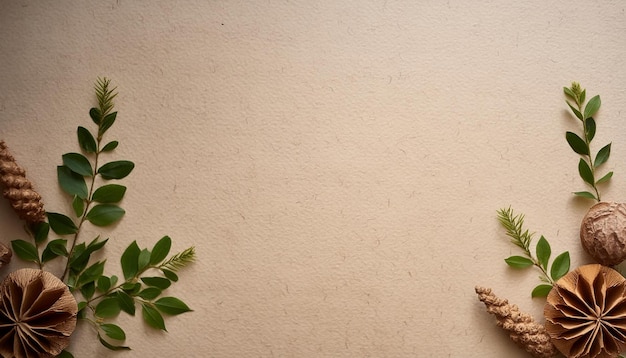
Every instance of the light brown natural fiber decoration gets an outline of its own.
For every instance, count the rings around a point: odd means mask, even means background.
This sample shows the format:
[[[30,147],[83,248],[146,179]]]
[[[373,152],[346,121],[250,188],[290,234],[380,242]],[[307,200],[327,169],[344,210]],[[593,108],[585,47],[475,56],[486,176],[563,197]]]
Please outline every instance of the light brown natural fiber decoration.
[[[610,268],[597,264],[593,264],[580,267],[566,275],[557,282],[548,296],[544,311],[546,319],[546,329],[552,338],[554,343],[561,353],[568,357],[575,358],[609,358],[618,357],[620,352],[626,350],[626,279],[618,272]]]
[[[497,321],[497,325],[501,327],[508,332],[511,339],[534,357],[541,358],[548,358],[553,357],[559,353],[556,348],[551,342],[550,337],[543,326],[535,321],[530,315],[520,312],[517,306],[509,304],[507,299],[499,298],[493,294],[491,289],[478,286],[474,289],[478,295],[479,300],[485,304],[487,311],[495,316]]]
[[[581,223],[580,234],[581,242],[586,252],[595,259],[596,262],[606,266],[611,266],[619,264],[626,259],[626,204],[622,203],[608,202],[601,202],[592,206],[588,211]]]
[[[5,142],[0,140],[0,183],[3,188],[3,196],[8,199],[11,205],[20,218],[30,224],[38,223],[45,221],[46,215],[41,197],[33,188],[32,183],[25,177],[25,170],[18,165],[13,157],[10,153]]]
[[[3,357],[32,358],[38,357],[47,358],[56,356],[69,345],[70,337],[76,326],[77,304],[75,299],[65,284],[51,273],[40,270],[25,268],[10,273],[0,285],[0,353]]]

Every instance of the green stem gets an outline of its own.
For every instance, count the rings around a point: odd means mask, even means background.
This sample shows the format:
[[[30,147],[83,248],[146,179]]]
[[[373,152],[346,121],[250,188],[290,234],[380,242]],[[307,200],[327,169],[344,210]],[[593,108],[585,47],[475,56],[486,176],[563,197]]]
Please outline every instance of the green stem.
[[[595,192],[597,201],[600,202],[601,200],[600,194],[598,189],[595,183],[595,168],[591,154],[590,140],[588,138],[587,122],[588,118],[583,118],[582,122],[583,128],[583,138],[587,147],[588,154],[586,155],[589,165],[594,183],[591,185]],[[576,101],[579,112],[583,114],[582,104],[577,99]]]

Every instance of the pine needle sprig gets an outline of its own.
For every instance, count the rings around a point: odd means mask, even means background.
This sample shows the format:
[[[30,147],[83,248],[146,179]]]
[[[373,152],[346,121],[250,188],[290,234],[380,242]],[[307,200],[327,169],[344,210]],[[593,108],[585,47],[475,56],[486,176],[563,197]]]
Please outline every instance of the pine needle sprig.
[[[511,238],[511,242],[517,246],[523,249],[528,257],[532,257],[530,250],[530,245],[532,241],[534,233],[530,233],[529,230],[523,230],[524,220],[524,215],[522,214],[515,215],[510,207],[507,209],[502,209],[498,211],[498,219],[501,224],[506,230],[506,234]]]
[[[115,91],[117,87],[110,89],[110,80],[106,78],[98,78],[95,87],[95,91],[98,102],[98,105],[101,117],[104,117],[109,114],[113,107],[114,106],[113,101],[117,94]]]
[[[182,268],[195,261],[196,256],[195,251],[195,247],[192,246],[181,252],[176,254],[171,257],[166,261],[160,265],[160,268],[168,269],[172,271],[177,271]]]

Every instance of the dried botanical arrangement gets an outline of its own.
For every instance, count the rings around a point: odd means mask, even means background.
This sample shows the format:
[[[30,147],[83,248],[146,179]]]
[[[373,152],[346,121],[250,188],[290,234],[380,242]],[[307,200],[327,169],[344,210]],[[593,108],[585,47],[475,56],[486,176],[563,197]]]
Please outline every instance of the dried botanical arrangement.
[[[578,163],[578,173],[589,189],[572,193],[577,196],[595,201],[582,220],[580,227],[580,241],[583,248],[596,262],[577,267],[570,273],[570,257],[567,251],[558,255],[551,261],[552,251],[547,239],[543,236],[533,244],[534,234],[524,227],[524,214],[515,214],[511,208],[498,210],[498,219],[513,244],[521,248],[523,254],[505,258],[506,264],[515,269],[534,267],[540,271],[540,282],[531,292],[532,298],[545,298],[544,314],[545,324],[538,323],[530,315],[520,312],[517,306],[509,304],[507,300],[495,296],[490,289],[478,286],[476,290],[479,300],[485,304],[487,311],[495,316],[498,325],[508,332],[512,340],[534,357],[548,358],[561,355],[570,358],[616,358],[626,351],[626,278],[614,267],[626,260],[626,204],[601,201],[600,186],[610,181],[613,175],[612,170],[600,176],[599,169],[610,157],[611,143],[605,145],[593,156],[591,145],[596,133],[596,122],[594,118],[601,105],[600,95],[596,95],[586,102],[586,91],[576,82],[564,89],[567,105],[581,126],[581,134],[567,131],[565,137],[571,149],[580,156]]]
[[[37,268],[22,268],[7,274],[0,283],[0,354],[4,357],[28,358],[33,357],[74,357],[67,349],[74,329],[82,324],[92,326],[99,343],[112,350],[130,350],[122,343],[126,338],[125,330],[111,321],[122,312],[134,316],[139,308],[144,322],[154,328],[166,331],[164,315],[176,315],[192,311],[181,299],[165,295],[166,290],[178,280],[178,271],[195,260],[195,248],[191,247],[170,256],[172,241],[167,235],[157,241],[151,249],[141,248],[134,240],[119,258],[123,277],[105,275],[106,259],[94,261],[91,255],[102,250],[108,241],[98,236],[90,240],[83,240],[83,228],[89,224],[98,227],[107,227],[121,220],[125,213],[120,204],[128,188],[118,182],[130,174],[134,168],[134,163],[127,160],[109,160],[103,164],[120,143],[116,140],[104,141],[105,135],[117,119],[113,101],[117,94],[107,78],[96,81],[95,90],[97,105],[88,112],[96,127],[94,132],[82,126],[77,127],[78,143],[82,153],[70,152],[62,156],[62,165],[57,166],[57,176],[60,187],[71,199],[70,214],[45,211],[42,198],[17,162],[4,141],[0,140],[0,184],[3,195],[25,225],[30,240],[13,240],[10,247],[0,242],[0,269],[8,263],[14,255]],[[46,270],[45,265],[54,260],[62,260],[63,270],[58,276]]]

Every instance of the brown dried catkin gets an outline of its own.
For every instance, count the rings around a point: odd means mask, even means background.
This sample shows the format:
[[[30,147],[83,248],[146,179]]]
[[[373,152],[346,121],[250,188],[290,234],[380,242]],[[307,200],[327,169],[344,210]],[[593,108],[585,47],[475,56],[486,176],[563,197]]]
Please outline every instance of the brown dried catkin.
[[[3,191],[3,196],[8,199],[11,205],[20,218],[30,224],[33,224],[45,221],[46,215],[41,197],[33,188],[32,183],[25,177],[25,170],[18,165],[12,155],[11,155],[5,142],[0,140],[0,181]]]
[[[511,339],[517,344],[528,352],[534,357],[541,358],[548,358],[556,356],[559,353],[555,346],[551,343],[551,339],[543,325],[536,323],[530,315],[520,312],[517,306],[509,304],[507,299],[499,298],[493,294],[491,289],[478,286],[474,289],[478,295],[480,301],[484,303],[488,312],[494,315],[497,321],[497,325],[501,327],[508,332]]]

